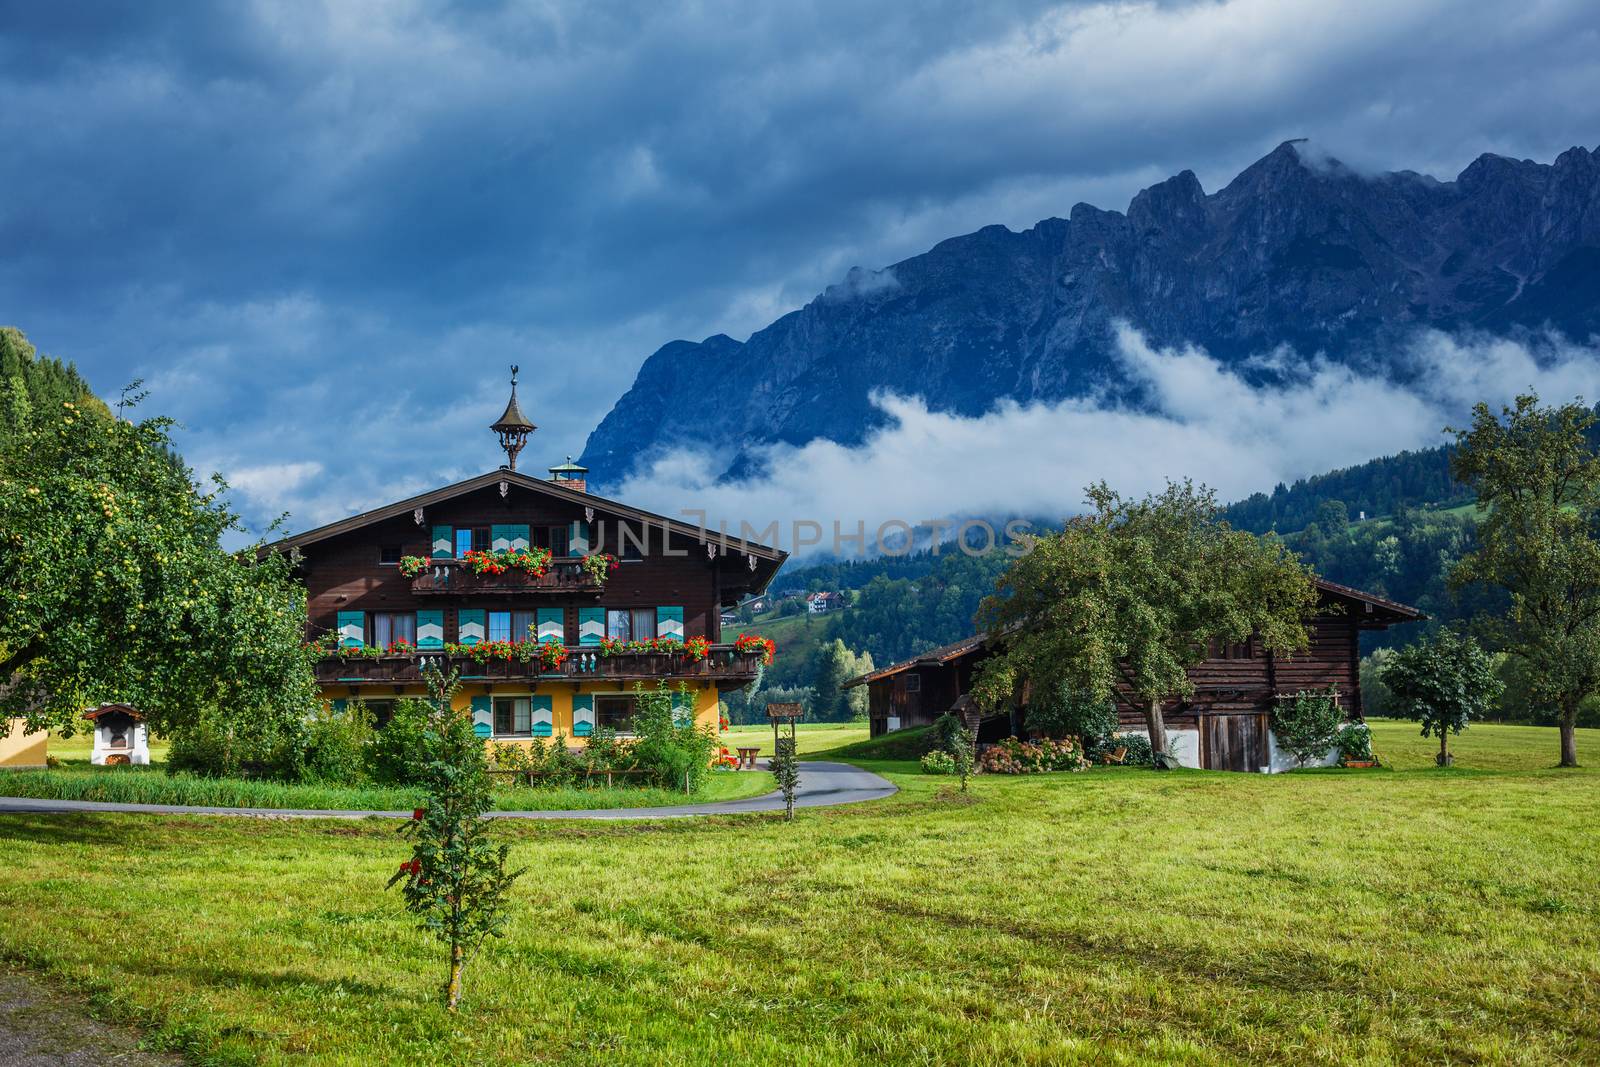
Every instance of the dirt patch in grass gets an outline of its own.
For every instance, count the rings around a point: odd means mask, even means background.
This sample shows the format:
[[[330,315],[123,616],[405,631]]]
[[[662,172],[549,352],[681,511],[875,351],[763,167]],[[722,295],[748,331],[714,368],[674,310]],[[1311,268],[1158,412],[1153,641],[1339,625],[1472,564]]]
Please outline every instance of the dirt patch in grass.
[[[0,1063],[12,1067],[99,1067],[114,1064],[118,1067],[177,1067],[183,1063],[179,1057],[141,1050],[139,1035],[126,1028],[111,1026],[90,1016],[88,1005],[80,999],[9,969],[0,968]]]

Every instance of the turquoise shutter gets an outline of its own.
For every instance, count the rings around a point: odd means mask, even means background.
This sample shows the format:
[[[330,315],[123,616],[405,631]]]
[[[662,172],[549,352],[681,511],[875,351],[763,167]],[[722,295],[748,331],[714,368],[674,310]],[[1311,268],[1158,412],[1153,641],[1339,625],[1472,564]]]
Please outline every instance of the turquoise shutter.
[[[436,559],[443,558],[450,558],[454,557],[453,528],[447,525],[436,525],[432,527],[431,552],[431,557]]]
[[[605,609],[598,607],[580,607],[578,611],[579,617],[579,645],[599,645],[605,635]]]
[[[534,737],[551,737],[553,732],[553,704],[552,697],[547,695],[535,695],[530,698],[531,722],[531,732]]]
[[[487,738],[493,735],[493,722],[491,698],[486,695],[471,697],[471,711],[474,734],[479,738]]]
[[[444,644],[444,614],[442,608],[432,610],[420,610],[416,612],[416,642],[418,650],[433,650],[442,649]]]
[[[565,644],[564,609],[558,608],[538,608],[536,615],[536,624],[537,642],[541,644],[548,643]]]
[[[331,701],[332,711],[337,714],[342,714],[348,708],[348,701],[343,698],[338,698]]]
[[[494,524],[491,528],[491,550],[497,552],[504,552],[529,549],[531,544],[528,524]]]
[[[365,643],[365,626],[364,611],[341,611],[336,614],[340,647],[362,647]]]
[[[668,638],[680,641],[684,640],[684,610],[682,606],[658,606],[656,610],[657,618],[657,636],[661,638]]]
[[[473,645],[483,640],[486,635],[485,611],[481,609],[459,609],[458,614],[458,643],[465,645]]]
[[[571,523],[569,529],[569,555],[574,556],[588,555],[590,551],[590,532],[588,523],[577,519]]]
[[[594,699],[592,695],[581,694],[573,696],[573,735],[577,737],[588,737],[593,735],[596,722],[594,706]]]

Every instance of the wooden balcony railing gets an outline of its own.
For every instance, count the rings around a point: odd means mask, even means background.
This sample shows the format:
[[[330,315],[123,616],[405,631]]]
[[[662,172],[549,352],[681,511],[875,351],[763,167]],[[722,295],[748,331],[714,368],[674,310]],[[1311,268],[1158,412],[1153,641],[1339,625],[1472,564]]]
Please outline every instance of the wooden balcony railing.
[[[593,646],[568,646],[568,659],[557,669],[544,670],[536,657],[530,662],[494,659],[481,663],[465,653],[424,652],[376,657],[331,655],[319,661],[315,667],[318,684],[365,684],[398,685],[421,684],[421,659],[435,660],[446,673],[452,666],[458,668],[463,681],[517,681],[535,684],[540,680],[572,682],[595,681],[670,681],[713,680],[730,687],[754,681],[760,665],[760,652],[738,652],[730,645],[712,645],[704,659],[696,660],[683,653],[624,653],[605,657]]]
[[[599,594],[604,586],[582,568],[575,557],[552,560],[546,573],[536,577],[516,568],[509,568],[501,574],[475,574],[470,567],[455,559],[439,559],[430,561],[429,566],[411,579],[412,593],[421,595],[444,594],[501,594],[514,593]]]

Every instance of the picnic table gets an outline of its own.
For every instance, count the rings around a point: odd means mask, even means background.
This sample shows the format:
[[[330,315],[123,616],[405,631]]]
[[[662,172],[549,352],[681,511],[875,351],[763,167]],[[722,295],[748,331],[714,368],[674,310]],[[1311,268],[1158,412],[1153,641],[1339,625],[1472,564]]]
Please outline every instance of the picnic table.
[[[737,746],[736,751],[738,755],[740,765],[743,769],[754,770],[759,750],[759,746]]]

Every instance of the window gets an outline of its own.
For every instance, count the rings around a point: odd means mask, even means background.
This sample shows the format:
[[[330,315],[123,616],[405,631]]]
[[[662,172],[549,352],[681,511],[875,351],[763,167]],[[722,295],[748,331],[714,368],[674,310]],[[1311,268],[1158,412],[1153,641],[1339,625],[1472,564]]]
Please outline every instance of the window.
[[[1224,642],[1214,639],[1208,643],[1208,658],[1215,659],[1249,659],[1254,658],[1253,653],[1252,642],[1248,640],[1243,642]]]
[[[534,639],[531,629],[534,621],[534,612],[527,610],[516,611],[488,611],[488,641],[499,641],[526,642]]]
[[[416,641],[416,617],[414,613],[374,612],[371,616],[372,637],[371,645],[381,648],[386,648],[398,641],[403,640],[414,645]]]
[[[396,704],[395,700],[368,700],[366,704],[367,709],[371,715],[374,728],[383,728],[392,720]]]
[[[496,736],[531,736],[531,714],[530,699],[526,697],[496,697],[493,702],[494,722],[494,731]]]
[[[637,527],[631,524],[618,521],[616,527],[618,542],[615,554],[622,560],[639,560],[643,558],[648,536],[648,528],[642,524]]]
[[[455,531],[456,554],[457,558],[463,557],[468,551],[488,551],[490,547],[489,527],[457,527]]]
[[[905,676],[904,683],[904,691],[908,693],[913,693],[920,692],[921,686],[921,675],[914,673],[909,673]]]
[[[598,727],[610,729],[620,733],[631,732],[635,707],[634,697],[630,695],[601,695],[595,697],[595,708]]]
[[[394,565],[399,563],[402,553],[402,546],[398,544],[385,544],[380,547],[380,565]]]
[[[554,557],[566,557],[569,553],[569,528],[564,526],[536,526],[532,528],[531,535],[534,546],[548,549]]]
[[[606,633],[608,637],[620,640],[644,641],[656,636],[656,608],[617,609],[607,609]]]

